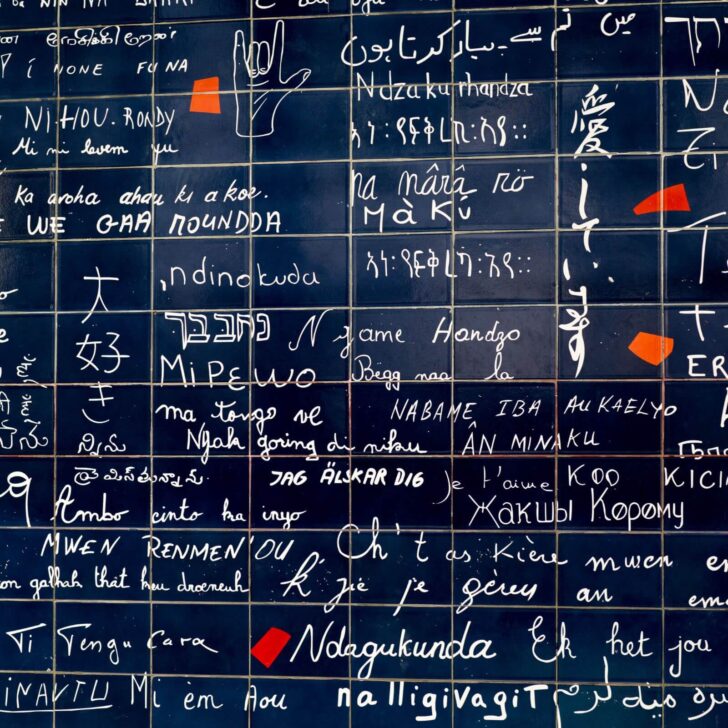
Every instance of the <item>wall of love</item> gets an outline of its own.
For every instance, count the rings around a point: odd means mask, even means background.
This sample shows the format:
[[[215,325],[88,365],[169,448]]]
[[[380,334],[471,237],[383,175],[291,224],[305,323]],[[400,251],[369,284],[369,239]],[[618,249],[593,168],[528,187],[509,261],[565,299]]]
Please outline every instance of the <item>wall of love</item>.
[[[148,727],[361,728],[398,726],[631,727],[728,726],[728,125],[728,2],[681,0],[0,0],[0,728]]]

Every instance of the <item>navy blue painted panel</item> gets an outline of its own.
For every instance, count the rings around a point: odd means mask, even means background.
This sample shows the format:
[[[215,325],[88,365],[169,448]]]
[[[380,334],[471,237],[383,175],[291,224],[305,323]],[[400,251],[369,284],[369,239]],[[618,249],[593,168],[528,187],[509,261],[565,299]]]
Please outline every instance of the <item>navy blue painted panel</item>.
[[[728,722],[726,668],[728,425],[727,3],[701,0],[0,0],[0,727],[350,728],[511,726],[515,728],[722,727]]]

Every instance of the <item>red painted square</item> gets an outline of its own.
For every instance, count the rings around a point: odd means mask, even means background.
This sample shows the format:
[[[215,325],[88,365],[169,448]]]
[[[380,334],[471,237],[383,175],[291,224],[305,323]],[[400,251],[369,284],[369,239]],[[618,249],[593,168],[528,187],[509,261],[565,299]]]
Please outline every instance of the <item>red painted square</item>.
[[[269,669],[291,638],[290,634],[282,630],[272,626],[251,649],[251,654],[268,669]]]
[[[196,113],[221,114],[219,91],[219,77],[210,77],[208,78],[194,80],[193,91],[190,102],[190,112]]]

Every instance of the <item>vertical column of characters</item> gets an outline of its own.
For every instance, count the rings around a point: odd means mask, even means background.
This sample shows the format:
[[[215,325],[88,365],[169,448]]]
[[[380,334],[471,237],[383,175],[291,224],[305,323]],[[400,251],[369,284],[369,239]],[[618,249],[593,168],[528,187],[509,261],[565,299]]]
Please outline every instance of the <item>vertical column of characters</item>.
[[[597,686],[580,690],[586,701],[608,700],[622,710],[622,699],[639,691],[660,699],[662,641],[661,440],[664,326],[661,313],[659,208],[642,201],[660,198],[660,7],[640,4],[627,13],[606,11],[602,8],[563,8],[559,13],[558,60],[560,278],[559,283],[559,494],[560,536],[558,597],[561,611],[559,679],[563,682],[595,681]],[[610,692],[606,685],[616,680],[626,685]],[[577,710],[564,698],[560,710]]]
[[[663,180],[666,194],[662,209],[664,247],[663,302],[668,347],[665,368],[663,507],[665,556],[664,571],[664,654],[663,673],[666,725],[677,725],[680,721],[723,720],[719,697],[724,689],[697,686],[725,684],[725,640],[717,627],[725,600],[725,563],[721,546],[727,529],[721,499],[726,469],[726,428],[728,424],[728,376],[724,365],[728,319],[725,282],[726,258],[726,136],[722,120],[727,84],[722,68],[725,54],[716,32],[725,22],[725,9],[714,3],[691,7],[680,2],[662,7],[663,125]],[[700,29],[701,44],[695,44],[695,29]]]
[[[50,228],[56,163],[53,120],[55,116],[54,48],[45,40],[55,27],[55,11],[33,11],[27,8],[4,8],[0,24],[0,158],[3,172],[0,178],[0,544],[3,565],[0,571],[1,626],[0,656],[3,697],[0,701],[0,715],[5,722],[16,722],[25,711],[35,713],[36,725],[51,728],[53,704],[36,698],[53,690],[53,597],[56,584],[53,519],[54,485],[54,235]]]
[[[149,110],[151,78],[146,69],[153,57],[151,8],[99,7],[76,3],[59,7],[57,83],[58,186],[55,192],[57,248],[57,455],[55,522],[58,542],[56,560],[62,581],[56,587],[55,648],[59,684],[84,680],[84,688],[68,710],[56,706],[55,726],[72,725],[78,710],[104,711],[109,720],[129,717],[144,724],[149,718],[149,704],[129,697],[130,675],[139,676],[141,686],[150,668],[147,537],[150,521],[150,266],[152,137]]]

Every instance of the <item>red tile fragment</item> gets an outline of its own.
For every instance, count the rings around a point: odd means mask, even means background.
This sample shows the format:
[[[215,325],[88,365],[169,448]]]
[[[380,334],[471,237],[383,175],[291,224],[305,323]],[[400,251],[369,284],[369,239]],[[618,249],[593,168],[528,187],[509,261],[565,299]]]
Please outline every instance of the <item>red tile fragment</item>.
[[[251,654],[268,669],[269,669],[291,638],[290,634],[276,627],[271,627],[251,649]]]
[[[190,103],[190,112],[196,113],[221,114],[219,91],[219,87],[220,81],[218,76],[200,79],[194,81],[192,97]]]
[[[647,197],[634,207],[634,215],[640,215],[663,211],[690,211],[690,207],[686,192],[685,186],[681,183],[663,189]]]
[[[636,356],[646,362],[655,366],[660,364],[669,357],[674,348],[674,339],[644,332],[639,332],[628,346],[629,350]]]

